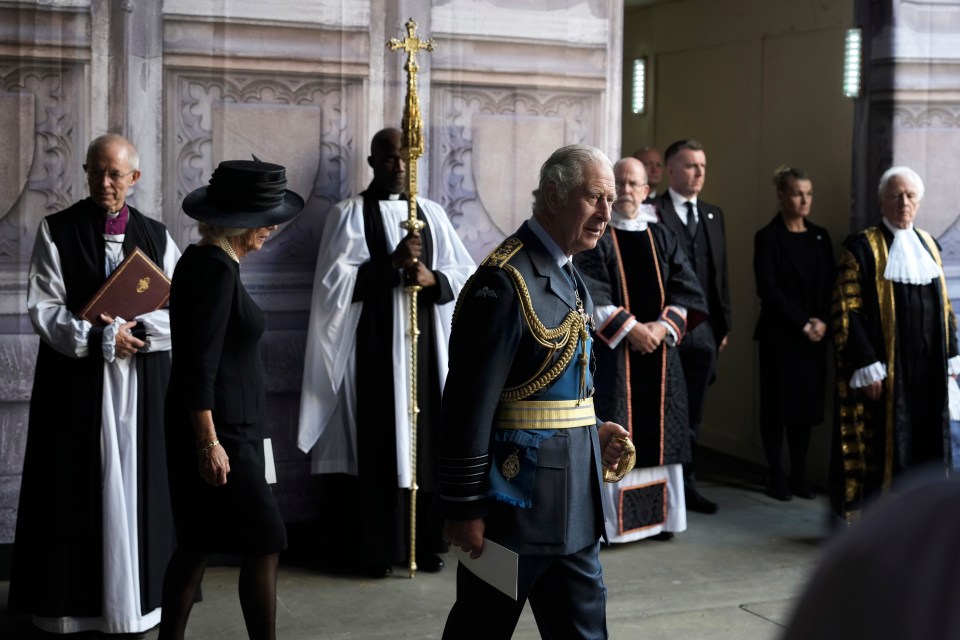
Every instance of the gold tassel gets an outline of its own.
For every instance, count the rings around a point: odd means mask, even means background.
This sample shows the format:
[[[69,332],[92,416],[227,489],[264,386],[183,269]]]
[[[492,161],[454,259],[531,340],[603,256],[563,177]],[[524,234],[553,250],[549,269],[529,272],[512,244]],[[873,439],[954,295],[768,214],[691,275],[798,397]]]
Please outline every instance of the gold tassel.
[[[580,358],[580,366],[581,370],[580,381],[580,387],[578,397],[578,405],[586,396],[586,379],[589,363],[589,355],[587,352],[587,347],[589,335],[584,324],[581,324],[580,333],[580,340],[582,347]]]

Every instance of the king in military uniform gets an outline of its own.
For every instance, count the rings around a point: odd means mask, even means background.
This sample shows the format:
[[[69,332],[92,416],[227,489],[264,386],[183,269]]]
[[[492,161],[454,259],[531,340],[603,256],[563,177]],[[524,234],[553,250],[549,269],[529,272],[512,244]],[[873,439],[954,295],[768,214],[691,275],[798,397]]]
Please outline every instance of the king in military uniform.
[[[462,291],[455,314],[450,343],[449,371],[443,398],[440,441],[440,484],[446,538],[475,558],[481,556],[486,538],[519,553],[518,596],[516,601],[491,587],[461,565],[457,577],[457,599],[447,621],[444,638],[509,638],[528,598],[543,637],[606,638],[606,593],[598,554],[603,525],[601,494],[604,469],[622,471],[631,446],[622,426],[596,418],[593,408],[590,296],[570,260],[574,254],[594,247],[609,223],[615,192],[611,162],[600,150],[584,145],[572,145],[556,150],[541,168],[539,186],[534,193],[533,216],[487,258]]]

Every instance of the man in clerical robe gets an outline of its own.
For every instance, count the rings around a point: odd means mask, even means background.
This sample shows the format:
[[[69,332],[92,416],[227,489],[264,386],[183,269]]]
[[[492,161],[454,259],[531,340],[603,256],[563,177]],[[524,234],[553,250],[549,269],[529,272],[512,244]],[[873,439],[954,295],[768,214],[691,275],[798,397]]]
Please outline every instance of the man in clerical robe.
[[[832,505],[836,514],[848,523],[858,520],[866,502],[890,490],[906,470],[922,465],[937,465],[946,473],[952,465],[948,416],[948,377],[960,372],[956,335],[956,322],[949,299],[938,244],[930,234],[914,226],[914,220],[925,190],[920,176],[907,167],[893,167],[882,175],[878,189],[882,223],[846,238],[840,262],[834,301],[834,312],[839,420],[831,477]]]
[[[308,333],[301,401],[298,446],[311,454],[313,474],[349,474],[357,479],[343,484],[355,503],[360,531],[349,538],[359,538],[363,557],[358,568],[372,577],[390,576],[394,564],[408,562],[408,495],[416,472],[417,496],[416,563],[421,571],[439,571],[444,564],[436,553],[445,549],[441,533],[442,523],[435,507],[437,433],[440,399],[447,368],[447,346],[455,299],[475,266],[442,207],[427,199],[417,198],[418,217],[427,224],[419,233],[405,233],[399,224],[408,218],[408,202],[404,196],[406,170],[399,129],[384,129],[374,136],[368,161],[375,175],[367,190],[334,206],[325,223],[318,256]],[[404,286],[420,285],[418,296],[417,398],[416,469],[412,467],[410,406],[411,360],[409,297]]]
[[[42,220],[37,236],[28,274],[27,310],[40,340],[32,394],[12,565],[8,612],[33,614],[33,625],[49,633],[95,632],[113,634],[142,633],[159,623],[162,580],[175,541],[168,489],[163,420],[163,407],[170,367],[171,336],[166,308],[133,318],[103,317],[95,326],[78,315],[125,256],[138,247],[170,276],[181,253],[163,225],[126,204],[127,193],[140,177],[138,152],[126,138],[110,133],[94,140],[87,151],[85,171],[91,196]]]
[[[690,460],[686,390],[681,362],[676,347],[688,331],[706,318],[707,302],[692,267],[673,233],[657,221],[656,210],[644,202],[649,192],[644,164],[630,157],[619,160],[613,167],[617,194],[609,229],[594,249],[574,257],[595,302],[594,316],[598,327],[596,351],[597,363],[595,400],[598,414],[626,426],[637,451],[637,465],[621,482],[604,486],[607,537],[610,542],[627,542],[644,538],[668,540],[687,527],[682,464]]]

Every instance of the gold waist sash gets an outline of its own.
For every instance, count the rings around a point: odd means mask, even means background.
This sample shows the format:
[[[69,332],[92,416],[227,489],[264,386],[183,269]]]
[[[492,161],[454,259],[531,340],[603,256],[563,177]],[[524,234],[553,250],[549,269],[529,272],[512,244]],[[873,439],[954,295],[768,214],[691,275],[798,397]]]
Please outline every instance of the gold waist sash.
[[[537,430],[573,428],[596,425],[593,397],[580,400],[534,401],[500,401],[494,420],[494,427],[500,429],[526,429]]]

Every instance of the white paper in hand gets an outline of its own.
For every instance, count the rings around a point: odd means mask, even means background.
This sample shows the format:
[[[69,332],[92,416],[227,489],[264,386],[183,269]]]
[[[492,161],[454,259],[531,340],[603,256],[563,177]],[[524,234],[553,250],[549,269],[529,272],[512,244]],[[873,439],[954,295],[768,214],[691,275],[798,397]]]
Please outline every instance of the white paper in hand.
[[[277,481],[274,457],[272,446],[272,442],[270,438],[265,438],[264,443],[265,473],[265,479],[268,484],[275,484]]]
[[[484,546],[482,555],[476,559],[472,559],[469,553],[456,546],[451,547],[454,554],[463,565],[478,577],[510,597],[517,601],[518,558],[518,554],[484,537]]]

